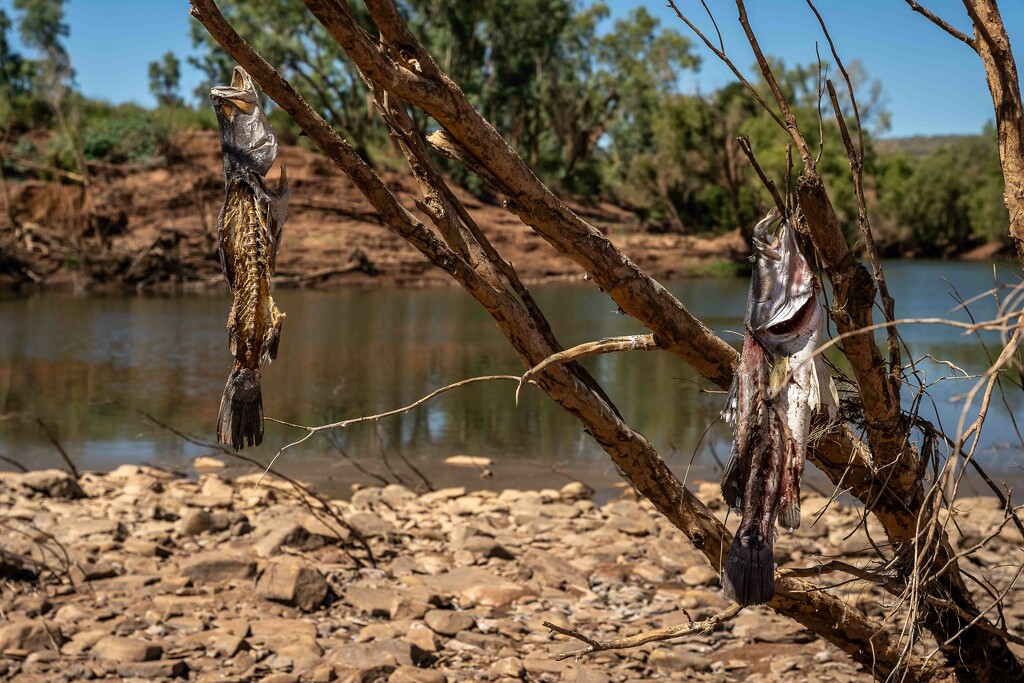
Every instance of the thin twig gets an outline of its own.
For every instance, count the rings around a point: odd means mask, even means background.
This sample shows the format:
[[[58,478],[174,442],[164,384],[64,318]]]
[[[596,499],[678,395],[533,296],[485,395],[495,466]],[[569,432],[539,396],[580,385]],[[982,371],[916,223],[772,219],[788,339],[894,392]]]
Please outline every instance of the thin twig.
[[[706,633],[735,617],[743,608],[737,604],[733,604],[723,612],[700,621],[692,621],[679,625],[645,632],[631,636],[614,640],[601,642],[575,631],[545,621],[541,624],[550,630],[586,643],[588,647],[559,654],[554,657],[558,662],[572,657],[578,661],[585,655],[604,651],[634,648],[653,642],[663,641],[697,633]]]
[[[914,0],[905,0],[912,10],[926,17],[933,23],[948,33],[955,38],[963,42],[973,50],[978,51],[974,39],[973,39],[954,27]]]
[[[553,354],[523,374],[518,383],[515,394],[516,403],[518,407],[521,389],[536,376],[550,366],[575,361],[583,358],[601,354],[628,351],[644,351],[655,350],[659,348],[653,334],[645,335],[630,335],[608,338],[584,343],[563,351]]]

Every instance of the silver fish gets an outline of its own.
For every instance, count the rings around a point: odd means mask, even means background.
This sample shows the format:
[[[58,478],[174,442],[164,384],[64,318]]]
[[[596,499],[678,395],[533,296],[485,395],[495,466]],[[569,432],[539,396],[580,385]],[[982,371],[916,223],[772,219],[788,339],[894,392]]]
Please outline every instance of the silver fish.
[[[820,344],[822,310],[817,300],[822,288],[799,249],[793,227],[785,220],[775,236],[769,230],[780,218],[774,209],[754,228],[754,263],[745,321],[746,329],[740,363],[722,416],[735,430],[731,455],[722,477],[722,492],[727,504],[741,511],[741,520],[723,570],[723,587],[727,595],[742,605],[763,604],[774,596],[773,545],[776,519],[783,527],[796,528],[800,525],[800,486],[812,418],[818,410],[834,415],[839,399],[822,357],[814,354]]]
[[[267,188],[264,179],[276,159],[278,148],[276,135],[263,112],[251,77],[241,67],[235,66],[230,86],[213,87],[210,96],[219,123],[225,180],[225,201],[218,218],[218,251],[224,274],[233,294],[233,303],[228,322],[230,352],[235,360],[221,400],[217,428],[218,442],[232,445],[235,450],[261,443],[264,433],[260,367],[276,359],[284,315],[277,308],[271,295],[271,280],[290,194],[284,167],[276,189]]]

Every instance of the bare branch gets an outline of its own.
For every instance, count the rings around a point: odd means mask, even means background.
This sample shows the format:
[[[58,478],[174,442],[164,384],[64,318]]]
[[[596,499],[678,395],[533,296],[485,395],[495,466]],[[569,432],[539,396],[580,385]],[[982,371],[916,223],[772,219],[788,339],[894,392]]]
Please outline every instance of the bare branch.
[[[906,0],[909,7],[914,11],[924,16],[947,33],[969,46],[973,50],[978,51],[974,40],[948,23],[926,8],[914,0]]]
[[[629,335],[621,337],[606,338],[598,341],[584,343],[552,355],[530,369],[520,378],[515,394],[517,406],[522,387],[549,366],[577,360],[594,355],[626,351],[642,351],[655,350],[659,348],[652,334],[646,335]]]
[[[734,618],[743,608],[735,603],[722,612],[697,622],[692,621],[679,625],[645,632],[632,636],[609,641],[601,642],[573,630],[561,627],[546,621],[541,624],[552,631],[585,642],[588,647],[559,654],[554,657],[558,662],[572,657],[578,661],[586,655],[611,650],[618,650],[638,647],[649,643],[669,640],[697,633],[708,633],[718,626]]]

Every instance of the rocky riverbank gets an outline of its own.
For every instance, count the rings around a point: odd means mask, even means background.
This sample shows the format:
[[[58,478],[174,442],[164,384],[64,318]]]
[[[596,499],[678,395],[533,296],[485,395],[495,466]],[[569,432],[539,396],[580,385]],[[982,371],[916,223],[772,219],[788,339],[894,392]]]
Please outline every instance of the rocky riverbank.
[[[870,681],[844,654],[765,608],[750,608],[715,631],[642,648],[556,662],[554,656],[580,645],[541,626],[545,620],[605,640],[715,615],[729,606],[704,558],[651,507],[628,493],[599,507],[581,482],[542,491],[471,492],[453,488],[419,495],[399,486],[359,490],[347,501],[325,501],[310,489],[268,476],[257,488],[258,474],[229,478],[214,460],[194,479],[147,467],[123,466],[107,474],[87,473],[77,480],[59,471],[0,474],[0,678],[21,683],[99,679],[298,682],[358,681],[433,682],[474,680],[615,682],[660,679],[712,681]],[[814,566],[825,553],[855,559],[869,542],[854,510],[834,503],[823,522],[811,523],[824,498],[806,499],[804,529],[781,536],[775,556],[789,566]],[[970,541],[999,517],[997,501],[981,498],[962,501],[974,509],[959,541]],[[860,607],[879,614],[883,596],[864,584],[854,584],[847,595]],[[717,485],[703,484],[698,495],[722,515]],[[1007,621],[1024,616],[1024,599],[1005,608]]]

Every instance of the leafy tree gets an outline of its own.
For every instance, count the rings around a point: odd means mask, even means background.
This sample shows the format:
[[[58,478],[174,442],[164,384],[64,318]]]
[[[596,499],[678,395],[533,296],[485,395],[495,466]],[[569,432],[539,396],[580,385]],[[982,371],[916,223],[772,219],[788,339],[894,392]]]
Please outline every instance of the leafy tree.
[[[182,103],[180,95],[180,62],[172,52],[168,51],[160,61],[151,62],[148,66],[149,84],[150,90],[159,103],[171,108],[178,106]]]

